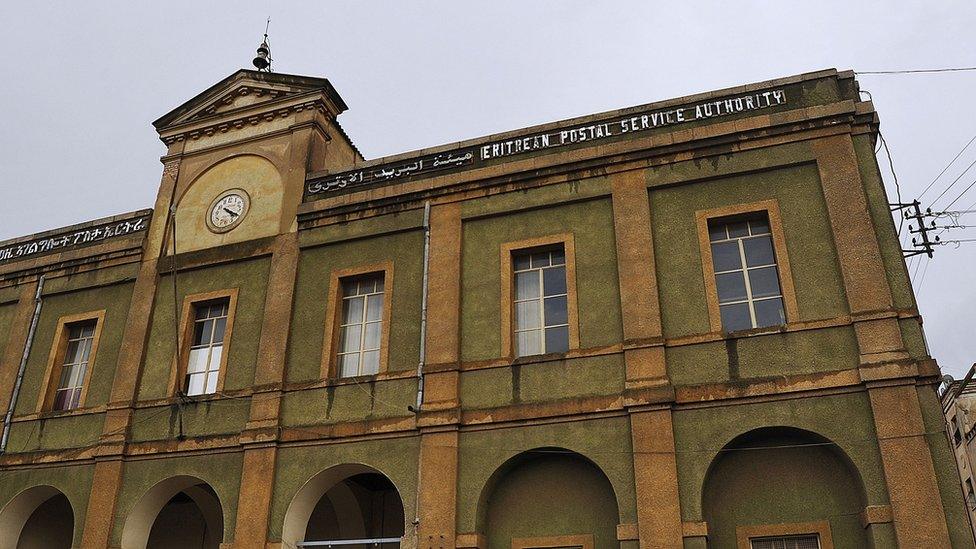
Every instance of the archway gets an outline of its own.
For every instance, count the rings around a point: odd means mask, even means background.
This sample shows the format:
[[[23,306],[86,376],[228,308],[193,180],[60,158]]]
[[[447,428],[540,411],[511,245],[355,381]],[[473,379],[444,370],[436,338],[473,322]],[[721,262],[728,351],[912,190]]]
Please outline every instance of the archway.
[[[391,549],[398,547],[405,530],[405,517],[401,497],[395,485],[382,473],[365,465],[347,464],[334,467],[321,472],[306,482],[293,499],[286,512],[282,533],[282,544],[285,548],[326,546],[326,542],[343,541],[342,547]],[[355,540],[365,540],[360,544],[348,544]]]
[[[823,537],[829,536],[834,547],[865,547],[869,545],[858,516],[865,506],[865,494],[860,476],[847,455],[828,439],[811,432],[793,428],[776,427],[753,430],[737,437],[726,445],[714,459],[706,476],[702,492],[702,509],[708,528],[709,547],[737,547],[737,528],[742,539],[762,538],[762,532],[774,532],[778,535],[821,537],[820,544],[825,545]],[[817,524],[829,526],[829,529],[817,528]]]
[[[223,512],[218,496],[208,484],[196,477],[180,476],[162,481],[151,488],[128,513],[122,535],[122,549],[175,549],[187,547],[206,549],[217,549],[223,540],[224,527]]]
[[[489,549],[508,549],[528,543],[534,546],[585,547],[609,547],[618,546],[616,531],[619,520],[617,501],[612,485],[602,470],[591,461],[580,454],[562,448],[540,448],[520,454],[510,459],[494,473],[483,490],[479,506],[479,530],[486,535]]]
[[[51,486],[37,486],[26,490],[17,495],[0,510],[0,549],[69,549],[72,545],[74,530],[74,515],[70,502],[62,492]]]

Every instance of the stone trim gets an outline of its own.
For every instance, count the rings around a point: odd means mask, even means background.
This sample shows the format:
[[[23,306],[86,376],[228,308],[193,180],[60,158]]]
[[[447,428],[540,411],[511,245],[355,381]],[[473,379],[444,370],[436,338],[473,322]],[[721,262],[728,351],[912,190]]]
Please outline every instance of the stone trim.
[[[341,284],[343,279],[369,274],[384,273],[384,305],[383,309],[379,372],[368,376],[351,376],[361,381],[365,378],[375,379],[376,375],[388,373],[389,337],[391,326],[394,285],[394,263],[388,260],[383,262],[333,270],[330,274],[325,329],[323,339],[323,347],[320,365],[320,375],[322,379],[340,379],[336,359],[340,334],[340,320],[342,305]]]
[[[534,248],[560,244],[564,247],[566,265],[568,322],[569,326],[569,352],[580,349],[578,309],[578,296],[576,286],[576,263],[574,237],[573,233],[558,234],[502,243],[500,247],[500,258],[501,288],[500,295],[501,327],[501,356],[509,361],[516,360],[533,359],[529,357],[515,357],[514,342],[514,282],[513,253]]]
[[[77,409],[85,408],[86,399],[95,362],[100,339],[105,320],[105,309],[100,310],[63,316],[58,319],[55,334],[46,367],[36,408],[36,413],[51,412],[54,396],[60,379],[67,346],[67,337],[66,330],[68,325],[86,321],[95,320],[95,325],[92,343],[82,387],[82,391]]]
[[[713,219],[742,214],[765,212],[768,217],[773,243],[786,318],[786,326],[799,321],[799,316],[792,273],[778,201],[773,199],[751,203],[735,205],[696,211],[697,236],[699,241],[710,327],[713,333],[724,333],[722,326],[708,227],[708,222]]]
[[[550,548],[579,547],[582,549],[594,549],[594,539],[592,534],[554,536],[536,537],[512,538],[511,549],[543,549]]]
[[[824,520],[816,522],[771,524],[742,526],[736,526],[737,549],[751,549],[751,539],[772,536],[815,534],[820,538],[820,549],[834,549],[829,522]]]

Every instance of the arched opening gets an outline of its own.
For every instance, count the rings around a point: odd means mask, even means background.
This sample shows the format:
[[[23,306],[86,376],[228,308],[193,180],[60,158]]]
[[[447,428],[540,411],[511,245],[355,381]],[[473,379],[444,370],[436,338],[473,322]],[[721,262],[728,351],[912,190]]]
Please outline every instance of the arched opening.
[[[708,528],[709,547],[736,547],[737,528],[750,531],[763,531],[762,527],[778,525],[770,530],[811,537],[829,535],[835,547],[867,547],[868,541],[858,515],[864,508],[865,496],[860,476],[846,454],[829,440],[810,432],[792,428],[778,427],[758,429],[741,435],[725,446],[713,460],[704,483],[702,495],[702,509]],[[825,523],[829,525],[829,533],[817,533],[812,524]]]
[[[64,494],[50,486],[39,486],[24,491],[13,498],[0,512],[0,549],[69,549],[72,545],[74,533],[74,515],[70,502]]]
[[[286,512],[282,535],[283,547],[326,547],[335,542],[337,547],[394,549],[398,547],[405,530],[405,514],[401,498],[395,486],[383,473],[362,465],[341,465],[322,472],[311,479],[299,490]]]
[[[520,454],[509,460],[494,473],[483,491],[479,507],[480,531],[486,535],[489,549],[509,549],[514,546],[565,547],[618,547],[616,532],[619,517],[616,496],[609,480],[600,468],[586,458],[574,452],[558,448],[542,448]]]
[[[176,549],[185,548],[218,549],[223,539],[224,530],[223,511],[217,494],[208,484],[194,477],[182,476],[162,481],[149,490],[129,512],[122,532],[122,549]]]

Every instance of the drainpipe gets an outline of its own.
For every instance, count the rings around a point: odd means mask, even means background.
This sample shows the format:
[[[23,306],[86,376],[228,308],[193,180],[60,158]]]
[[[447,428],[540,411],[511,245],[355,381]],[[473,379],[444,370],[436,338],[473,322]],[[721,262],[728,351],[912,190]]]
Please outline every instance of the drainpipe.
[[[45,276],[41,275],[38,280],[34,301],[35,305],[25,346],[8,410],[4,418],[2,438],[0,438],[0,454],[5,453],[8,440],[10,427],[21,387],[28,359],[32,345],[42,305],[42,300],[41,296],[45,280]]]
[[[428,289],[430,242],[430,202],[426,201],[424,207],[423,227],[424,231],[424,244],[421,313],[419,362],[417,368],[418,388],[415,406],[411,407],[411,411],[419,413],[422,406],[424,390],[424,380],[423,369],[426,358],[426,336],[428,301]]]

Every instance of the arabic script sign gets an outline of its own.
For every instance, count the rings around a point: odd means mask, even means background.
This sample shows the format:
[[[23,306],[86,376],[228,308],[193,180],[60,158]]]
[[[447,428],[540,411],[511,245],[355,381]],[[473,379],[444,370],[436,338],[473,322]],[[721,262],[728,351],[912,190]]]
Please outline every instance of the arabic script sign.
[[[0,248],[0,264],[29,258],[35,256],[40,256],[67,248],[89,244],[142,231],[148,227],[150,215],[146,214],[138,217],[47,237],[30,240]]]
[[[498,140],[449,152],[382,164],[364,169],[347,171],[309,181],[306,192],[311,195],[404,178],[454,168],[478,166],[489,160],[570,145],[601,140],[689,122],[721,117],[785,104],[787,100],[784,89],[754,93],[667,109],[652,110],[614,118],[591,124],[573,126],[504,140]]]

